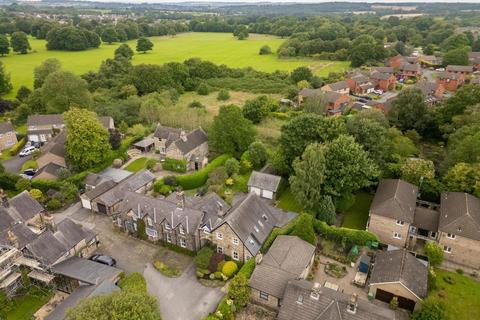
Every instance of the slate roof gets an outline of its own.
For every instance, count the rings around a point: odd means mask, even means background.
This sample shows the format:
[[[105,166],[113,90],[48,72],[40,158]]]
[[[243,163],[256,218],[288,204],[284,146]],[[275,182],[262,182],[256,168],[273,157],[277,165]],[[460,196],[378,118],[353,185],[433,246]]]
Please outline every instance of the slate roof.
[[[94,173],[89,173],[86,177],[84,181],[86,185],[93,186],[97,186],[106,181],[111,180],[111,178],[102,176],[98,174]]]
[[[107,280],[112,281],[119,277],[122,272],[122,270],[78,257],[73,256],[55,265],[52,269],[54,273],[66,276],[70,278],[76,279],[82,282],[94,285],[99,284]]]
[[[427,295],[428,279],[428,275],[427,266],[418,260],[406,250],[402,249],[403,250],[384,251],[377,254],[375,258],[375,263],[372,270],[369,282],[370,285],[397,282],[401,283],[420,299],[424,299]]]
[[[0,232],[2,232],[5,230],[6,230],[12,226],[16,221],[15,222],[16,219],[10,215],[10,214],[4,207],[0,205]]]
[[[379,184],[370,208],[370,213],[398,220],[406,221],[411,224],[414,220],[414,216],[418,191],[418,187],[399,179],[384,179]]]
[[[428,81],[429,80],[421,80],[414,84],[414,87],[422,91],[423,94],[428,97],[429,96],[434,94],[437,89],[437,83]]]
[[[85,198],[92,200],[98,197],[104,193],[108,191],[117,185],[113,180],[106,180],[98,185],[93,189],[89,191],[88,191],[82,195]]]
[[[447,71],[454,72],[473,72],[473,66],[454,65],[453,65],[448,65],[446,68]]]
[[[154,133],[154,137],[166,140],[166,147],[167,147],[172,143],[180,138],[180,135],[182,131],[182,129],[173,128],[161,126],[159,123]]]
[[[394,68],[392,67],[375,67],[374,70],[381,73],[388,73],[393,74],[394,72]]]
[[[392,75],[388,73],[384,73],[376,71],[373,71],[370,75],[371,78],[377,80],[388,80]]]
[[[66,158],[66,149],[64,144],[56,143],[55,143],[51,149],[50,148],[49,153],[51,153],[60,157]]]
[[[105,178],[110,179],[117,183],[121,182],[122,181],[132,175],[133,175],[133,173],[122,169],[112,168],[114,167],[110,167],[99,173],[99,175]]]
[[[249,187],[255,187],[264,190],[275,192],[277,191],[282,177],[274,175],[260,172],[256,171],[253,171],[249,179],[248,184]]]
[[[68,248],[72,248],[76,245],[82,240],[86,240],[87,243],[97,235],[91,230],[87,229],[67,218],[57,224],[57,230],[54,234],[56,238],[60,240]]]
[[[329,87],[334,91],[342,90],[347,89],[349,88],[348,83],[345,81],[337,81],[339,82],[332,83],[325,85],[325,87]]]
[[[351,80],[352,80],[360,84],[365,83],[370,81],[368,77],[362,74],[358,74],[353,76],[352,75]]]
[[[402,63],[399,69],[402,71],[410,71],[417,72],[421,70],[421,68],[419,64],[406,63]]]
[[[96,198],[107,206],[110,206],[120,201],[124,198],[126,193],[130,191],[136,191],[147,184],[151,182],[155,179],[155,175],[148,170],[142,170],[130,176],[108,191]]]
[[[112,117],[108,116],[100,116],[99,118],[98,116],[98,121],[101,123],[104,128],[109,129],[113,129],[114,127],[114,121]]]
[[[260,291],[265,292],[279,298],[283,296],[286,284],[290,280],[298,279],[312,260],[315,250],[314,246],[295,236],[280,235],[275,240],[265,256],[260,263],[258,263],[250,279],[249,286]]]
[[[305,88],[301,90],[300,89],[299,95],[303,97],[307,97],[318,96],[322,95],[322,91],[319,89],[315,89]]]
[[[30,195],[28,191],[24,191],[19,194],[11,198],[9,201],[10,206],[13,207],[24,220],[28,220],[32,218],[36,215],[44,211],[44,209],[41,204]]]
[[[344,95],[334,91],[323,92],[325,98],[328,103],[334,103],[340,98]]]
[[[207,142],[207,136],[204,130],[200,128],[197,129],[191,132],[186,135],[186,140],[179,139],[175,141],[175,144],[180,151],[184,154],[186,154],[199,146],[204,143]]]
[[[288,282],[277,319],[280,320],[378,320],[390,320],[395,319],[395,315],[393,311],[385,307],[381,307],[362,299],[358,299],[357,304],[357,309],[355,314],[348,312],[347,307],[351,297],[349,295],[324,287],[314,288],[314,283],[304,280],[292,280]],[[311,294],[314,289],[318,295],[318,299],[313,298]],[[304,297],[302,303],[297,302],[300,296]]]
[[[68,250],[64,243],[57,239],[51,231],[47,231],[42,233],[39,237],[30,243],[25,246],[31,254],[39,261],[43,264],[49,266],[53,264],[63,256]]]
[[[480,199],[470,194],[458,192],[444,192],[441,196],[439,227],[440,231],[476,240],[480,240]]]
[[[0,232],[0,245],[14,245],[10,240],[8,233],[9,230],[14,234],[17,239],[18,243],[18,249],[23,249],[27,244],[31,242],[37,238],[37,234],[30,230],[24,223],[19,223],[14,225],[9,229],[5,229]],[[0,220],[5,218],[2,216],[0,216]]]
[[[44,172],[45,172],[55,177],[58,177],[58,172],[61,168],[62,169],[66,168],[53,162],[49,162],[49,163],[38,170],[35,174],[33,178],[34,179],[35,179],[39,176]]]
[[[0,122],[0,134],[4,134],[10,132],[14,132],[15,130],[13,126],[10,121],[3,121],[5,122]]]
[[[64,123],[63,115],[59,114],[53,114],[43,115],[35,114],[37,115],[32,115],[28,116],[27,122],[27,126],[42,126],[55,125],[60,126],[58,125],[63,125]]]
[[[439,211],[431,209],[417,206],[415,210],[415,214],[413,224],[415,227],[420,228],[426,230],[437,232],[438,231],[439,217]]]

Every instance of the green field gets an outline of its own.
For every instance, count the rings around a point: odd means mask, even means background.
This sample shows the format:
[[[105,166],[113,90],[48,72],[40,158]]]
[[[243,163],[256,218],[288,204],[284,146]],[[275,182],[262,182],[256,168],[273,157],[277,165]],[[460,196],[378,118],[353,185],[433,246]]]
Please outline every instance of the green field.
[[[155,37],[151,38],[154,43],[153,51],[146,54],[136,54],[133,59],[133,64],[148,63],[161,64],[166,62],[175,61],[181,62],[192,57],[198,57],[219,64],[225,64],[231,67],[251,67],[258,70],[269,72],[280,70],[289,71],[297,67],[307,65],[319,75],[326,76],[329,72],[347,70],[349,62],[326,61],[309,59],[278,59],[276,55],[259,56],[258,52],[261,46],[268,45],[275,51],[285,39],[272,36],[252,34],[247,40],[239,41],[229,33],[185,33],[172,37]],[[31,88],[33,84],[33,69],[47,58],[54,57],[61,61],[64,69],[69,70],[77,74],[81,74],[91,70],[96,71],[102,61],[113,56],[113,51],[118,47],[119,43],[110,45],[103,44],[97,49],[76,52],[56,51],[47,51],[45,47],[46,41],[30,38],[32,52],[26,55],[12,54],[0,58],[10,73],[14,89],[8,97],[14,97],[19,86],[24,85]],[[137,41],[131,41],[127,43],[134,49]]]

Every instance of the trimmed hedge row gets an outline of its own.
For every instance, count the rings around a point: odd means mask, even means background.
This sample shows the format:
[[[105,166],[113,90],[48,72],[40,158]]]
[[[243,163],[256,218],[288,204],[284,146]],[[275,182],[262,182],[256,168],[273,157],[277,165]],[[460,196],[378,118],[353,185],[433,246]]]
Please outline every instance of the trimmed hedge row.
[[[193,173],[179,176],[176,177],[176,181],[178,185],[182,187],[183,190],[189,190],[198,188],[204,185],[208,178],[209,173],[216,168],[223,165],[231,156],[227,154],[225,154],[216,158],[212,161],[204,168],[200,170]],[[157,186],[155,190],[159,190],[159,189],[164,183],[163,178],[156,183]]]
[[[162,164],[162,169],[181,173],[185,173],[187,170],[187,164],[185,160],[179,160],[171,158],[165,158],[164,162]]]
[[[10,148],[9,152],[11,156],[15,156],[16,154],[20,152],[21,148],[22,149],[26,142],[26,137],[22,137],[12,148]]]
[[[334,226],[330,226],[323,221],[315,220],[314,223],[314,228],[317,234],[319,234],[325,238],[332,241],[341,242],[344,238],[348,242],[353,245],[365,246],[368,241],[379,241],[376,235],[370,232],[362,230],[351,229],[342,227],[338,228]]]

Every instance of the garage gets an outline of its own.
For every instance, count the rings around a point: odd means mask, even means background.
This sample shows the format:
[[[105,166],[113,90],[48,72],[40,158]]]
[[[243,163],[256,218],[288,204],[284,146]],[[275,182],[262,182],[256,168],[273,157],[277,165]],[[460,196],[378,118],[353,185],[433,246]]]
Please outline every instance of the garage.
[[[410,299],[401,296],[397,296],[399,305],[400,308],[412,311],[414,310],[416,302]],[[377,299],[384,302],[389,303],[395,296],[394,294],[381,289],[377,289],[375,297]]]
[[[273,199],[273,192],[268,190],[262,190],[262,197],[263,197],[267,199]]]
[[[250,191],[254,193],[259,196],[261,195],[261,190],[259,188],[253,187],[252,187]]]
[[[82,207],[87,209],[91,209],[91,203],[89,199],[87,198],[81,197],[81,201]]]
[[[251,175],[247,184],[250,192],[254,193],[263,198],[271,200],[274,200],[282,177],[262,172],[253,171]]]

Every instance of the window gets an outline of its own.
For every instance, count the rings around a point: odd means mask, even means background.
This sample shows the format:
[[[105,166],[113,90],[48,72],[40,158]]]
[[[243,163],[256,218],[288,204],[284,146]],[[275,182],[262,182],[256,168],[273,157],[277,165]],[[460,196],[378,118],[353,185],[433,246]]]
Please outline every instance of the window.
[[[233,259],[235,260],[239,260],[239,255],[237,251],[233,251],[232,254]]]
[[[448,233],[447,236],[447,238],[451,239],[455,239],[457,237],[455,236],[457,235],[453,234]]]
[[[217,253],[223,254],[223,247],[219,246],[217,246]]]
[[[257,226],[254,226],[254,230],[257,232],[259,232],[259,230]]]
[[[146,233],[148,236],[156,238],[157,236],[158,235],[156,230],[151,228],[146,228]]]
[[[303,304],[304,297],[302,296],[304,295],[299,295],[296,302],[299,304]]]
[[[187,245],[186,240],[185,238],[180,238],[180,245],[182,248],[186,248]]]
[[[169,244],[170,243],[172,242],[171,235],[167,233],[166,236],[166,240]]]
[[[170,230],[171,228],[170,224],[167,222],[165,224],[165,229]]]
[[[233,238],[232,242],[234,245],[238,245],[239,243],[239,239],[237,238]]]
[[[431,238],[436,238],[437,234],[436,232],[431,232],[430,235]]]
[[[404,225],[404,221],[400,220],[396,220],[396,224],[399,225],[403,226]]]
[[[260,298],[264,300],[267,300],[268,302],[269,295],[267,293],[260,291]]]
[[[148,226],[152,226],[153,225],[152,220],[150,217],[147,217],[147,222]]]
[[[452,251],[451,247],[445,246],[444,247],[444,252],[449,253],[453,252]]]
[[[182,225],[180,225],[179,228],[180,235],[181,233],[182,235],[185,234],[185,231]]]
[[[401,239],[401,234],[397,232],[394,232],[393,235],[393,237],[397,239]]]
[[[218,232],[216,234],[217,239],[222,240],[223,238],[223,234]]]

